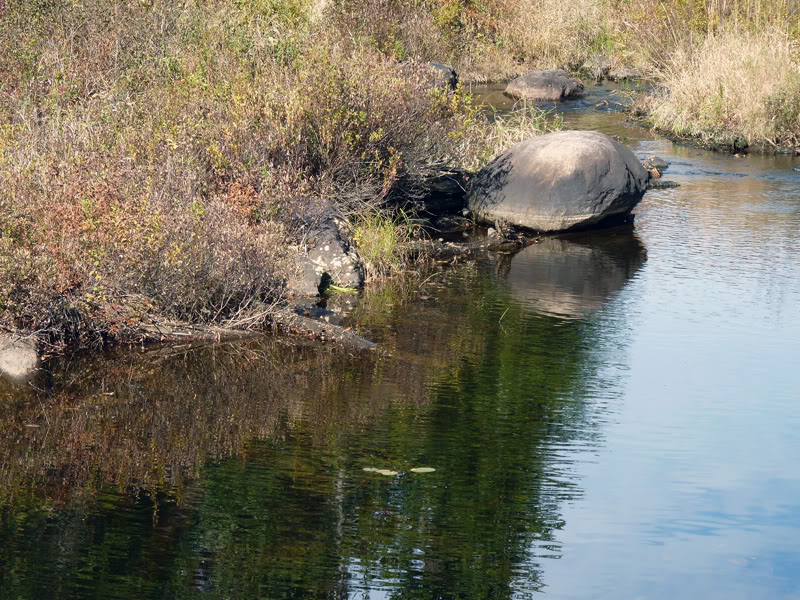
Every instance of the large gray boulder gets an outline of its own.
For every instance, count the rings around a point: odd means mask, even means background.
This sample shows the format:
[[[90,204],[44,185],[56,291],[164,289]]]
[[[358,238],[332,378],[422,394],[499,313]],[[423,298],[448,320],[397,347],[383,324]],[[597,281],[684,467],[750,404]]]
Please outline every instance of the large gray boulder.
[[[39,364],[39,358],[35,342],[31,339],[0,333],[0,373],[15,381],[24,381],[34,374]]]
[[[519,143],[493,160],[475,176],[468,194],[468,208],[482,222],[493,224],[499,221],[541,232],[550,232],[589,227],[625,219],[641,199],[647,188],[648,173],[629,149],[602,133],[590,131],[565,131],[540,136]]]
[[[505,94],[517,99],[535,101],[558,101],[581,96],[584,90],[583,83],[573,78],[565,70],[536,71],[519,77],[510,82],[505,89]]]

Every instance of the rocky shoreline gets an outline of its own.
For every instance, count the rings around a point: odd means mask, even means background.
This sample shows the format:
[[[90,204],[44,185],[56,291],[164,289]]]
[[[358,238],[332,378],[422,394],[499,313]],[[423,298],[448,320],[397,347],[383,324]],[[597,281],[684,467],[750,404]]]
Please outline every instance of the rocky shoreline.
[[[641,165],[628,148],[597,132],[562,132],[536,137],[509,150],[476,174],[460,169],[445,169],[429,178],[427,197],[416,200],[412,210],[418,217],[423,236],[407,244],[405,250],[412,260],[452,262],[490,252],[514,253],[546,236],[572,230],[612,225],[633,218],[629,215],[649,187],[669,187],[670,182],[656,181],[667,164],[659,162]],[[346,230],[346,223],[332,212],[305,236],[305,245],[296,255],[294,274],[287,281],[286,300],[273,308],[267,328],[275,332],[339,344],[355,351],[376,349],[376,345],[349,329],[329,321],[316,307],[326,296],[326,289],[359,291],[365,284],[364,267]],[[211,343],[259,335],[264,332],[184,323],[141,320],[117,343],[133,345]],[[33,335],[5,330],[0,355],[0,372],[20,382],[39,367],[42,346]],[[531,202],[527,189],[546,189],[550,192],[533,201],[540,213],[544,209],[553,215],[538,219],[520,218],[519,205],[509,210],[509,198],[516,194],[516,204]],[[583,85],[558,71],[543,73],[545,84],[567,78],[559,93],[559,100],[580,95]],[[449,87],[457,76],[438,64],[431,67],[435,75],[445,74],[440,84]],[[530,156],[529,148],[545,144],[553,140],[540,155]],[[490,203],[507,206],[494,212],[484,210],[488,197]],[[525,163],[546,166],[534,174]],[[510,174],[504,165],[518,164],[518,172]],[[574,157],[567,169],[564,152]],[[556,198],[552,206],[544,198]],[[574,185],[581,180],[581,193]]]

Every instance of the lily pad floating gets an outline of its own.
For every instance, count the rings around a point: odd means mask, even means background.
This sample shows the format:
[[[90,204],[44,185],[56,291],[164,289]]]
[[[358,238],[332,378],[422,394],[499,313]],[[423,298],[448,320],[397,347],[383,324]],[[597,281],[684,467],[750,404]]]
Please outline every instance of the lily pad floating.
[[[415,468],[411,468],[410,471],[416,473],[428,473],[435,472],[436,468],[426,467],[417,467]]]
[[[380,469],[372,467],[364,467],[362,470],[366,472],[372,472],[388,476],[395,476],[399,474],[399,472],[388,469]]]

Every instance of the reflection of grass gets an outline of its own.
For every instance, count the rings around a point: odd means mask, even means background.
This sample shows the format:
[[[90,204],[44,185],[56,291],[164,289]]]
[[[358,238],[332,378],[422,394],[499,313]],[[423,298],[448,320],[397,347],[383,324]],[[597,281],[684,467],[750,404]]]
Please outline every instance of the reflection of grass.
[[[366,327],[386,325],[392,319],[396,309],[406,303],[415,294],[418,280],[412,273],[404,273],[403,275],[382,282],[378,285],[365,287],[359,302],[353,313],[353,320]]]

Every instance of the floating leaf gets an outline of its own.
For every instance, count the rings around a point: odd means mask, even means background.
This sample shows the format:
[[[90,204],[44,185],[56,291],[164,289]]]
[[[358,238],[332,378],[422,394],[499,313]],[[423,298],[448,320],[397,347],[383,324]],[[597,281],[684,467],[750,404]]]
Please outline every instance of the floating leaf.
[[[436,469],[435,468],[427,467],[418,467],[416,468],[411,468],[410,471],[416,473],[430,473],[435,471]]]
[[[398,472],[396,471],[391,470],[387,469],[380,469],[375,471],[378,473],[387,476],[394,476],[398,475]]]
[[[379,469],[372,467],[364,467],[362,470],[366,472],[378,472],[379,470]]]

